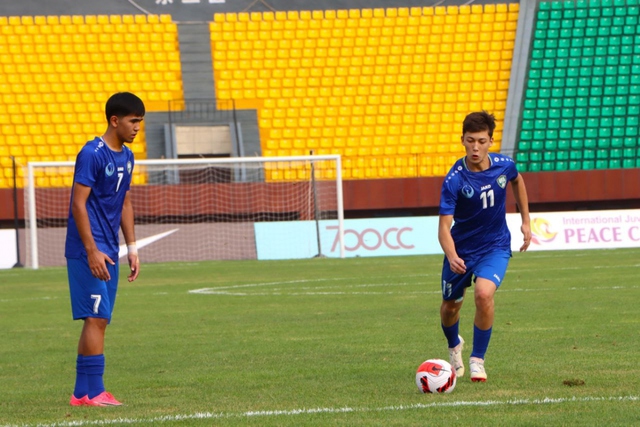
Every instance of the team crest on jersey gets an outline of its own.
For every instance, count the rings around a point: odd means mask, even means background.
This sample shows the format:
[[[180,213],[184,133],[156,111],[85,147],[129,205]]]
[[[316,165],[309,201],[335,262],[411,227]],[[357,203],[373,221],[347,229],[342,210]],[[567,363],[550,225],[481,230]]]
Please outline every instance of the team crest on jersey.
[[[505,188],[507,183],[507,179],[505,175],[500,175],[497,179],[497,183],[500,187],[504,189]]]
[[[111,176],[114,174],[115,170],[115,166],[111,163],[110,163],[106,166],[105,171],[105,172],[107,176]]]
[[[128,161],[127,164],[127,170],[128,174],[131,174],[132,170],[132,165],[130,161]]]
[[[461,190],[462,194],[467,198],[471,198],[474,194],[474,192],[473,188],[469,185],[464,185]]]

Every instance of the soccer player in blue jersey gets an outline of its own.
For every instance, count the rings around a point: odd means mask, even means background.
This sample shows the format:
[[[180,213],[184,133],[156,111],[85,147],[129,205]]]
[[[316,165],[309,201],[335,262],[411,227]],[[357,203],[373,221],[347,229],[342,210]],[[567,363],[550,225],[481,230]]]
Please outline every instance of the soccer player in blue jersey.
[[[438,239],[445,254],[442,271],[442,285],[441,324],[448,343],[451,364],[460,378],[464,375],[465,369],[462,360],[463,339],[459,335],[459,320],[466,289],[474,283],[475,316],[474,323],[473,348],[470,359],[470,374],[472,382],[485,382],[487,378],[484,361],[492,331],[494,316],[494,295],[504,279],[511,254],[511,237],[506,221],[506,203],[507,183],[511,185],[522,220],[521,230],[525,239],[519,251],[527,251],[531,238],[528,198],[523,177],[519,174],[514,161],[508,156],[488,152],[493,143],[493,133],[496,125],[494,116],[484,111],[468,114],[463,123],[461,140],[467,154],[455,163],[444,179],[441,192]]]
[[[124,144],[133,142],[139,130],[146,110],[141,99],[132,93],[122,92],[111,96],[106,104],[105,109],[108,125],[105,134],[86,143],[77,156],[71,197],[65,248],[73,319],[82,319],[84,323],[78,345],[76,365],[76,384],[69,403],[73,406],[116,406],[121,404],[104,388],[103,377],[105,368],[104,345],[105,329],[110,322],[115,302],[118,283],[119,233],[121,228],[128,248],[129,283],[138,278],[139,266],[134,229],[134,215],[129,191],[134,164],[133,152]]]

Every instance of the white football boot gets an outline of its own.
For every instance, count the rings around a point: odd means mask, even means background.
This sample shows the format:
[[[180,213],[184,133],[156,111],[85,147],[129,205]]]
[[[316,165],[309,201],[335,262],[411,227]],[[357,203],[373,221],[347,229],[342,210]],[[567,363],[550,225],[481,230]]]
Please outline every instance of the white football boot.
[[[484,360],[476,357],[470,357],[470,373],[472,382],[486,382],[487,379],[487,375],[485,371],[484,364]]]
[[[450,363],[455,372],[457,377],[459,378],[463,377],[465,372],[465,368],[462,359],[462,353],[464,342],[463,337],[459,336],[460,343],[456,347],[447,349],[449,350]]]

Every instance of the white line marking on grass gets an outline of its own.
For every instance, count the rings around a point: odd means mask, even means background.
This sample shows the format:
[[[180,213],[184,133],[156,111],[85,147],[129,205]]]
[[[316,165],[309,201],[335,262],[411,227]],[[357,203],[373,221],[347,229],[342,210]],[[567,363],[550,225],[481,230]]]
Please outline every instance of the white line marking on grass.
[[[323,286],[305,287],[301,289],[313,289],[317,292],[290,292],[286,290],[275,289],[270,292],[251,293],[243,292],[233,292],[233,290],[244,288],[251,288],[297,284],[309,284],[327,282],[338,282],[352,280],[355,278],[318,278],[314,279],[306,279],[260,283],[254,283],[215,287],[211,287],[189,290],[188,293],[197,294],[240,296],[298,295],[366,295],[399,294],[439,294],[439,291],[389,292],[390,291],[378,292],[347,292],[343,291],[331,292],[318,292],[316,290],[330,288],[361,287],[402,286],[413,285],[408,283],[398,282],[390,283],[329,286]],[[430,273],[407,275],[401,275],[369,277],[368,280],[377,279],[392,279],[424,277],[424,278],[440,276],[439,272],[437,273]],[[512,289],[504,288],[502,292],[514,291],[521,292],[534,292],[554,290],[566,290],[566,288],[525,289],[521,288]],[[604,289],[614,289],[637,288],[637,286],[627,287],[619,286],[614,288],[610,287],[586,288],[569,288],[569,290]],[[559,271],[564,270],[578,270],[582,267],[557,267],[555,268],[547,268],[547,270]],[[510,275],[526,272],[539,271],[534,269],[515,269],[509,271]],[[621,266],[606,266],[593,266],[593,268],[618,268]]]
[[[324,281],[335,280],[346,280],[344,279],[339,278],[335,279],[323,279],[305,280],[283,281],[274,282],[258,283],[254,283],[239,285],[224,286],[215,288],[205,288],[187,291],[190,293],[205,293],[211,289],[221,290],[232,289],[237,289],[251,287],[260,287],[276,285],[281,285],[303,283],[308,283]]]
[[[320,278],[318,279],[311,279],[287,281],[283,281],[260,283],[252,283],[248,284],[224,286],[212,288],[204,288],[189,290],[188,293],[197,294],[234,294],[231,292],[226,291],[246,288],[253,288],[269,286],[278,286],[296,284],[300,284],[324,282],[336,282],[348,280],[353,280],[346,278]],[[364,284],[331,286],[311,287],[305,287],[302,289],[324,289],[330,287],[337,287],[341,288],[348,287],[388,286],[410,285],[406,283],[385,283],[381,284]],[[239,295],[248,295],[244,293],[236,293]],[[256,293],[252,293],[249,295],[259,295]],[[402,276],[405,277],[414,277],[412,276]],[[268,295],[274,294],[270,292]]]
[[[463,401],[422,403],[369,408],[365,407],[315,408],[304,408],[288,410],[278,410],[250,411],[233,413],[215,412],[202,412],[191,414],[168,415],[151,418],[119,418],[108,420],[86,420],[68,421],[45,424],[41,423],[35,424],[8,424],[0,427],[75,427],[101,425],[134,424],[151,424],[165,422],[233,418],[271,417],[326,414],[381,412],[393,412],[434,408],[459,407],[517,406],[524,405],[542,405],[572,403],[601,402],[634,402],[640,400],[639,396],[587,397],[574,397],[565,398],[519,399],[500,401],[495,400],[481,401]]]
[[[203,288],[204,290],[213,289],[219,290],[244,288],[249,287],[258,287],[274,285],[284,285],[306,283],[331,282],[337,282],[349,280],[353,280],[355,278],[318,278],[314,279],[305,279],[286,281],[282,281],[259,283],[254,283],[234,285],[224,286],[213,288]],[[376,278],[392,278],[394,279],[408,277],[420,277],[439,276],[440,273],[436,274],[426,274],[383,276],[373,277]],[[198,289],[189,291],[189,293],[199,293],[200,289]],[[356,286],[374,286],[376,285],[354,285]],[[353,285],[347,285],[350,286],[355,286]]]
[[[501,287],[499,292],[536,292],[545,291],[543,292],[552,291],[575,291],[598,290],[608,290],[631,289],[636,289],[640,288],[640,285],[634,285],[632,286],[610,286],[588,287],[580,287],[558,288],[538,288],[534,289],[518,288],[511,288],[503,289]]]
[[[0,302],[4,302],[23,301],[39,301],[46,300],[44,301],[52,300],[56,300],[60,298],[55,296],[53,297],[48,296],[44,296],[42,297],[28,297],[22,298],[4,299],[0,299]]]
[[[302,296],[325,295],[408,295],[441,294],[441,290],[417,291],[320,291],[318,289],[337,288],[343,289],[348,288],[379,287],[407,286],[415,284],[399,283],[390,283],[332,286],[294,288],[290,291],[286,289],[276,288],[268,292],[241,292],[233,290],[240,288],[253,288],[274,285],[281,285],[295,282],[273,282],[262,284],[251,284],[211,288],[202,288],[188,291],[188,293],[197,294],[235,296]],[[541,288],[532,289],[522,288],[510,288],[500,289],[500,293],[521,292],[575,291],[602,290],[639,289],[640,285],[635,285],[631,286],[601,286],[597,287]]]
[[[337,291],[333,292],[275,292],[266,293],[262,292],[252,293],[230,292],[224,291],[219,292],[212,290],[204,292],[199,292],[200,294],[234,296],[295,296],[338,295],[400,295],[421,294],[419,295],[428,294],[441,294],[441,291],[424,291],[402,292],[387,291],[383,292],[360,292],[356,291],[352,292],[341,292]]]

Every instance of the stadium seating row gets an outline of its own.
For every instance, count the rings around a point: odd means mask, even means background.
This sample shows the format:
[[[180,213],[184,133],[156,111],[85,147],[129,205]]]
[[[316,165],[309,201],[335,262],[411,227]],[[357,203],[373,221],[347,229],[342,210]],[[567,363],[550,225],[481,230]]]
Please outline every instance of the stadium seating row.
[[[121,43],[103,42],[74,42],[70,41],[59,43],[46,41],[44,37],[36,37],[30,42],[20,42],[16,43],[8,36],[7,44],[3,44],[0,52],[4,54],[8,53],[17,55],[42,54],[50,54],[53,62],[92,62],[98,59],[91,54],[100,53],[112,53],[116,54],[125,52],[125,42]],[[148,43],[140,42],[135,45],[145,52],[155,53],[156,52],[173,52],[175,42],[167,42],[163,43],[157,42]],[[59,55],[60,60],[56,60],[56,54]],[[114,54],[113,59],[119,59]]]
[[[389,124],[424,124],[429,126],[429,132],[436,130],[443,124],[450,123],[460,124],[472,104],[465,102],[455,104],[456,98],[452,99],[449,104],[441,104],[447,97],[434,95],[429,97],[423,93],[417,98],[421,103],[403,103],[395,102],[392,97],[381,97],[382,103],[372,98],[361,96],[352,99],[347,97],[311,98],[300,99],[296,98],[283,98],[266,100],[260,114],[261,118],[295,119],[299,117],[303,119],[337,116],[339,120],[336,125],[371,125],[380,123]],[[303,123],[301,120],[300,126],[308,126],[309,122]],[[502,119],[502,112],[495,117]],[[636,110],[630,106],[629,111]],[[353,102],[346,102],[349,98]],[[460,95],[457,99],[463,100]]]
[[[368,105],[360,108],[338,107],[291,108],[263,109],[259,118],[259,125],[265,131],[269,130],[271,137],[298,138],[325,136],[329,134],[340,137],[344,136],[363,137],[375,135],[429,135],[432,140],[438,140],[441,133],[457,133],[459,125],[468,113],[470,104],[465,104],[468,108],[459,108],[457,112],[406,113],[402,111],[413,111],[413,108],[405,108],[401,105],[385,106]],[[495,136],[501,136],[502,122],[498,122]],[[424,110],[434,111],[435,104],[423,106]],[[533,128],[533,121],[529,120],[526,126]],[[562,123],[563,128],[568,120],[564,119]],[[366,145],[370,141],[364,140],[361,144]],[[629,119],[628,124],[638,121]],[[395,144],[391,139],[390,144]],[[397,114],[392,113],[397,110]]]
[[[543,9],[538,12],[537,17],[541,20],[549,20],[549,26],[559,25],[562,27],[568,27],[581,24],[584,25],[582,21],[586,21],[588,26],[596,26],[594,23],[595,19],[600,17],[607,18],[607,22],[622,22],[621,17],[637,15],[637,5],[635,6],[621,6],[614,8],[591,7],[587,9],[575,9],[553,10],[549,11]],[[580,22],[573,22],[574,19],[580,19]]]
[[[541,2],[539,6],[540,11],[556,11],[564,9],[575,11],[575,13],[581,13],[584,9],[588,10],[593,9],[598,11],[592,13],[608,13],[601,10],[603,8],[610,8],[614,7],[619,8],[623,8],[626,6],[638,6],[640,3],[638,0],[574,0],[559,1],[549,1]]]
[[[0,93],[4,102],[8,103],[20,100],[31,100],[40,98],[43,102],[54,101],[59,103],[74,102],[93,102],[93,100],[103,100],[111,94],[119,90],[123,90],[123,84],[116,82],[96,82],[90,83],[55,83],[51,84],[45,83],[37,84],[33,83],[21,84],[0,84]],[[181,91],[181,82],[170,82],[162,81],[156,82],[152,81],[138,82],[134,81],[127,86],[131,92],[140,93],[148,99],[151,110],[157,109],[155,105],[159,104],[166,107],[168,100],[175,99],[177,94]],[[21,120],[20,117],[15,117],[11,120]]]
[[[459,36],[448,38],[434,36],[404,37],[364,37],[355,42],[349,39],[334,39],[329,36],[322,39],[286,40],[224,41],[215,41],[214,48],[216,55],[213,60],[248,60],[257,59],[296,58],[312,60],[317,58],[336,57],[361,57],[361,62],[373,55],[395,56],[410,55],[419,55],[414,62],[418,63],[433,62],[462,62],[474,59],[474,54],[482,59],[497,50],[511,52],[514,46],[514,33],[495,32],[489,37],[472,37]],[[445,57],[431,56],[438,54],[449,54]]]
[[[469,111],[487,109],[503,119],[506,105],[518,12],[518,4],[322,11],[291,13],[215,14],[210,30],[217,98],[234,100],[238,108],[257,108],[263,156],[306,154],[310,151],[342,155],[345,175],[350,178],[371,178],[394,177],[401,173],[417,176],[442,173],[462,152],[459,142],[459,124]],[[441,154],[433,165],[359,165],[360,160],[387,154],[391,162],[409,155],[426,155],[435,151]],[[495,134],[495,149],[500,150],[502,127],[502,122]]]
[[[68,160],[73,159],[84,142],[104,130],[104,102],[112,93],[122,90],[134,91],[145,100],[148,111],[166,110],[169,101],[183,98],[180,56],[177,35],[177,27],[169,15],[76,15],[72,16],[22,16],[0,17],[0,145],[21,164],[29,161]],[[144,128],[131,148],[141,157],[146,157],[146,140]],[[14,172],[4,163],[1,183],[7,184]],[[131,51],[126,46],[135,43],[135,51]],[[97,68],[96,64],[110,64],[110,66]]]
[[[319,10],[260,12],[220,13],[214,14],[214,22],[238,22],[261,21],[277,21],[339,20],[365,18],[412,17],[431,16],[442,17],[460,15],[479,14],[514,13],[519,11],[519,3],[511,3],[509,4],[497,4],[450,6],[384,8],[366,9]]]
[[[7,35],[3,34],[0,35],[0,43],[3,45],[7,44],[11,49],[13,45],[17,45],[23,49],[30,49],[29,46],[35,44],[37,48],[42,48],[45,52],[51,51],[41,44],[47,44],[56,45],[61,44],[67,48],[72,47],[69,51],[79,50],[83,51],[89,43],[94,50],[115,51],[122,51],[122,45],[115,45],[120,49],[116,49],[107,43],[131,43],[136,42],[149,43],[175,42],[175,33],[164,32],[164,26],[161,33],[143,34],[133,34],[128,32],[108,33],[102,32],[85,34],[81,33],[62,34],[50,33],[25,34],[19,35],[11,34]],[[139,54],[135,50],[132,54]]]
[[[294,40],[308,37],[312,39],[332,35],[349,38],[372,36],[405,36],[428,35],[455,35],[466,29],[463,33],[476,34],[484,34],[483,30],[473,24],[482,24],[482,28],[488,28],[499,31],[511,31],[515,29],[514,19],[515,13],[495,15],[495,19],[482,18],[483,15],[450,15],[446,17],[435,17],[427,16],[403,18],[351,18],[347,20],[275,21],[225,22],[210,22],[212,40],[227,40],[286,39]]]
[[[16,26],[4,26],[0,28],[0,34],[9,37],[14,38],[18,37],[28,39],[29,35],[36,36],[40,35],[53,36],[58,35],[63,36],[94,35],[99,34],[106,35],[127,33],[134,34],[141,34],[144,38],[142,39],[155,38],[155,34],[162,33],[172,34],[176,32],[176,28],[173,24],[165,23],[163,24],[160,23],[156,24],[82,24],[78,25],[74,24],[60,24],[33,26],[22,25]]]
[[[296,97],[312,96],[317,97],[371,95],[385,95],[397,93],[410,93],[418,96],[431,93],[440,94],[449,101],[468,99],[456,91],[464,92],[488,90],[493,91],[506,90],[509,83],[504,78],[509,75],[509,70],[493,71],[477,71],[449,72],[450,68],[444,64],[440,64],[432,69],[438,73],[423,73],[424,67],[419,65],[402,67],[393,65],[369,67],[346,66],[333,69],[325,68],[322,74],[305,70],[289,69],[285,71],[281,69],[264,69],[260,71],[260,77],[248,77],[249,74],[257,74],[256,70],[247,70],[247,78],[243,77],[243,70],[236,70],[233,75],[237,77],[224,79],[219,85],[219,89],[261,88],[265,89],[294,88]],[[409,69],[409,74],[399,74],[403,68]],[[387,85],[399,85],[399,89]],[[480,64],[475,67],[481,68]]]
[[[39,26],[46,25],[60,25],[104,24],[141,24],[172,23],[172,19],[171,15],[165,14],[160,15],[52,15],[44,16],[40,15],[34,16],[29,15],[21,16],[0,16],[0,25],[4,26],[8,25],[13,26],[30,26],[35,25]]]

